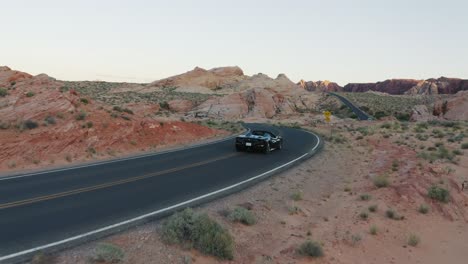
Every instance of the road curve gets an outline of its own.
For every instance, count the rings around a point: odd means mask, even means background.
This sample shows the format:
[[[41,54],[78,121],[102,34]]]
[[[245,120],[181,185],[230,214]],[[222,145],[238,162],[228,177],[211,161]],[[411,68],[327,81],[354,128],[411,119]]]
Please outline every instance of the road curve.
[[[356,106],[352,103],[346,98],[342,96],[335,93],[330,92],[329,94],[336,97],[340,100],[347,106],[355,113],[359,120],[370,120],[371,118],[370,116]]]
[[[38,250],[48,250],[68,244],[75,244],[87,237],[96,237],[128,226],[135,222],[159,217],[176,209],[205,201],[243,187],[256,180],[285,168],[294,162],[307,157],[320,145],[320,139],[315,135],[305,131],[289,128],[280,128],[257,124],[247,124],[250,129],[278,129],[285,141],[283,149],[269,154],[241,153],[235,152],[233,139],[227,140],[183,150],[131,159],[126,159],[108,163],[94,164],[73,168],[42,173],[35,175],[21,175],[14,177],[0,179],[0,263],[8,263],[31,254]]]

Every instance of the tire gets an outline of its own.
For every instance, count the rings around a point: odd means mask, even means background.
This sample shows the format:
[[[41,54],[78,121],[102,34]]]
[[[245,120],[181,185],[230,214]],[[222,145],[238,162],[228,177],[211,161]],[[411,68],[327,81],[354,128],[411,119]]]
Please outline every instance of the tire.
[[[264,151],[264,154],[269,154],[271,151],[270,145],[268,141],[267,143]]]
[[[281,150],[282,148],[282,141],[280,141],[278,145],[278,148],[276,149]]]

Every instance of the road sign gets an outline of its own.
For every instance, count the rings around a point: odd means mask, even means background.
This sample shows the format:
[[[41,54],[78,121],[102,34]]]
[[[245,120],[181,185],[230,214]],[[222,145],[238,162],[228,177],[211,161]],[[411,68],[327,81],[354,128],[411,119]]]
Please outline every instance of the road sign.
[[[326,111],[322,114],[324,114],[325,120],[326,122],[330,122],[331,120],[331,113],[330,111]]]

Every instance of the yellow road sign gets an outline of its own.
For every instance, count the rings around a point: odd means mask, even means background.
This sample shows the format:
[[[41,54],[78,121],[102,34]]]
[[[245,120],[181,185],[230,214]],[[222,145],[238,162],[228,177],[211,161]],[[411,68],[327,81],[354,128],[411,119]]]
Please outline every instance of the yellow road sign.
[[[322,114],[324,114],[325,120],[326,122],[330,122],[331,120],[331,113],[330,111],[326,111]]]

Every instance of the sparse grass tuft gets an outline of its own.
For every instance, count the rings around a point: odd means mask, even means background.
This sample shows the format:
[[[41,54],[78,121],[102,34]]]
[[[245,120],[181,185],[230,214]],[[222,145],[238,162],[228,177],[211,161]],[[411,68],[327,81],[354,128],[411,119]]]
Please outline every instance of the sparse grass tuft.
[[[365,201],[367,201],[371,199],[373,197],[369,194],[361,194],[360,196],[360,200]]]
[[[0,97],[4,97],[8,95],[7,89],[3,88],[0,88]]]
[[[291,197],[294,201],[298,201],[303,199],[302,192],[298,190],[299,191],[295,191],[292,195],[291,193]]]
[[[99,243],[95,249],[94,252],[94,256],[91,258],[95,261],[99,262],[116,263],[122,261],[124,258],[125,254],[122,249],[118,247],[115,245],[108,243]]]
[[[377,235],[378,231],[378,230],[377,226],[373,225],[372,225],[369,230],[370,234],[375,235]]]
[[[368,207],[368,210],[371,212],[376,212],[378,209],[378,205],[372,205]]]
[[[318,242],[308,240],[302,244],[301,245],[298,250],[298,253],[305,256],[318,257],[320,257],[324,255],[323,250],[321,246]]]
[[[426,214],[428,213],[430,209],[428,205],[424,204],[421,204],[418,209],[418,211],[422,214]]]
[[[228,214],[228,218],[230,221],[244,223],[242,224],[249,225],[254,225],[256,222],[256,218],[254,214],[250,211],[242,207],[237,207]]]
[[[368,213],[364,211],[360,213],[359,216],[362,220],[367,220],[369,217]]]
[[[387,175],[383,174],[382,174],[375,177],[374,177],[373,181],[375,186],[379,188],[383,188],[388,186],[389,184],[389,180]]]
[[[411,247],[415,247],[420,243],[420,239],[417,235],[413,234],[410,234],[408,238],[408,242],[407,240],[408,245],[413,246]]]

